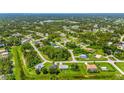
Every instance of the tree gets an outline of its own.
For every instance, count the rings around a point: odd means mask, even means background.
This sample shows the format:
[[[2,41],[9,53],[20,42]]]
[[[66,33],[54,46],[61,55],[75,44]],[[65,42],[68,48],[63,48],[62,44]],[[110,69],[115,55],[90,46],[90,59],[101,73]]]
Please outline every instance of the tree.
[[[35,73],[39,75],[41,73],[39,69],[34,70],[37,72]]]
[[[48,72],[47,68],[43,68],[42,70],[43,74],[48,74]]]
[[[71,56],[67,49],[61,48],[55,48],[52,46],[46,46],[41,49],[41,50],[44,54],[48,55],[49,58],[54,60],[55,61],[59,61],[60,60],[64,61],[65,60],[69,60],[67,59]]]
[[[53,68],[53,67],[49,69],[50,74],[54,74],[58,75],[60,72],[61,71],[57,68]]]
[[[78,64],[72,64],[71,67],[71,69],[75,71],[79,71],[80,70]]]

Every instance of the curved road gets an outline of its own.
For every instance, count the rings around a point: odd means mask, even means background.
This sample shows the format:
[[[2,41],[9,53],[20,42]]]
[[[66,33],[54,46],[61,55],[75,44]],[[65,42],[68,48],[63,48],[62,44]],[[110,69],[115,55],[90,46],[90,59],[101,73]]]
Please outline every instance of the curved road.
[[[31,42],[30,43],[35,50],[43,61],[45,62],[49,61],[45,59],[41,54],[34,44]]]

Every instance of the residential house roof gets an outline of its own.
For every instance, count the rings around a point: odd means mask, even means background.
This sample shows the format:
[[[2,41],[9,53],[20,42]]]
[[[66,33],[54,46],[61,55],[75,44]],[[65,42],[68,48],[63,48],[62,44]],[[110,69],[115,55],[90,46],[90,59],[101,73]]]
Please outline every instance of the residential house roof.
[[[0,48],[1,47],[5,46],[5,44],[0,44]]]
[[[48,68],[51,68],[49,69],[53,68],[57,68],[57,66],[58,65],[54,64]]]
[[[105,71],[109,69],[106,67],[101,67],[101,70]]]
[[[44,67],[45,66],[41,63],[40,63],[36,65],[35,68],[36,69],[40,69]]]
[[[94,56],[96,57],[94,58],[101,58],[103,56],[98,54]]]
[[[59,68],[62,69],[68,69],[68,65],[59,65]]]
[[[86,65],[88,70],[92,70],[97,69],[97,66],[94,64],[88,64]]]
[[[81,53],[80,58],[87,58],[87,55],[86,54],[82,54]]]

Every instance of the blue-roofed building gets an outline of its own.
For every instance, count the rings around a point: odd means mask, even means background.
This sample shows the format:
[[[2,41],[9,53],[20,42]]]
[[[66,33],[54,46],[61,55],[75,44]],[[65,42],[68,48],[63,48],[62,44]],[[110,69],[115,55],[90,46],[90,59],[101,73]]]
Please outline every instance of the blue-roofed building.
[[[80,57],[81,58],[87,58],[89,57],[85,54],[81,54]]]
[[[4,44],[0,44],[0,47],[4,47],[6,45]]]
[[[42,70],[41,69],[45,66],[41,63],[40,63],[36,65],[35,68],[36,69]]]

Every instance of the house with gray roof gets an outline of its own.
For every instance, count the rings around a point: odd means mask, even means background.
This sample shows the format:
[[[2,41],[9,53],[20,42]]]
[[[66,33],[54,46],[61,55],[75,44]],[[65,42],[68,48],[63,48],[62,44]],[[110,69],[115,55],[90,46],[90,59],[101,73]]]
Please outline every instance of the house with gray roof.
[[[36,69],[42,70],[41,69],[45,66],[41,63],[40,63],[36,65],[35,68]]]

